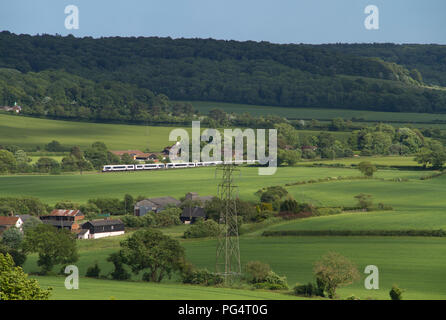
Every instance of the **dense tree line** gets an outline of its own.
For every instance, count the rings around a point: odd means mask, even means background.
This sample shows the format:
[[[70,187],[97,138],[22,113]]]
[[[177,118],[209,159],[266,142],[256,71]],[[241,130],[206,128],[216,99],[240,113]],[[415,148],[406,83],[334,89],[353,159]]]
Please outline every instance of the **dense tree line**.
[[[170,109],[167,97],[174,100],[206,100],[294,107],[317,107],[391,111],[446,112],[446,92],[422,87],[424,70],[434,70],[437,63],[440,71],[444,63],[441,57],[444,47],[421,47],[432,48],[428,67],[420,64],[416,69],[409,69],[376,50],[378,57],[364,57],[366,49],[359,50],[362,55],[335,47],[302,45],[280,45],[263,42],[220,41],[211,39],[129,38],[118,37],[94,39],[90,37],[80,38],[43,35],[39,36],[17,35],[2,31],[0,38],[2,49],[0,56],[0,67],[18,70],[24,74],[9,70],[3,70],[7,75],[0,78],[0,100],[5,104],[17,101],[30,108],[23,111],[31,114],[85,119],[133,121],[160,119],[166,121],[173,116],[174,110]],[[411,68],[415,65],[408,58],[397,60]],[[421,50],[416,56],[418,65],[424,57]],[[403,45],[395,51],[408,51]],[[7,81],[8,77],[14,78],[11,84]]]
[[[435,85],[446,86],[446,46],[433,44],[429,45],[412,44],[400,45],[389,43],[381,44],[377,43],[371,44],[333,44],[318,46],[331,51],[365,57],[378,57],[386,61],[395,63],[404,66],[411,71],[411,73],[416,80],[421,80],[428,84]]]

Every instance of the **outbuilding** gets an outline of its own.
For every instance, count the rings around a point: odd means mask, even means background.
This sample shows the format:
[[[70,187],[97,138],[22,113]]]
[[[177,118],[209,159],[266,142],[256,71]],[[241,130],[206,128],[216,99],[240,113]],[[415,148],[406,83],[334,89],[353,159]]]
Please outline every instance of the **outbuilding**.
[[[88,239],[96,239],[105,237],[121,235],[125,233],[125,225],[121,220],[117,219],[101,219],[97,220],[88,221],[82,225],[82,229],[90,230],[89,231]]]

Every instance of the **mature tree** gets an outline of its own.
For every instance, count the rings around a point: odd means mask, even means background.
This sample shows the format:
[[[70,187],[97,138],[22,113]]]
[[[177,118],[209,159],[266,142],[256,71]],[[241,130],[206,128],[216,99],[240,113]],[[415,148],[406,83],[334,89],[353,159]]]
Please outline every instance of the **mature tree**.
[[[359,163],[358,168],[366,177],[372,177],[373,175],[377,170],[376,166],[371,163],[372,162],[366,161],[361,161],[363,162]]]
[[[349,259],[335,252],[331,252],[323,256],[321,260],[317,261],[314,265],[313,272],[319,285],[324,292],[326,292],[329,298],[335,298],[337,288],[348,285],[360,279],[360,275],[358,269]]]
[[[124,164],[131,164],[135,163],[135,162],[134,158],[127,153],[126,153],[122,155],[121,159],[121,163]]]
[[[23,233],[18,229],[14,227],[11,227],[4,231],[1,236],[2,237],[1,242],[5,245],[13,249],[18,249],[21,247],[23,240]]]
[[[70,210],[79,209],[79,204],[77,203],[75,203],[69,200],[63,200],[65,201],[60,201],[55,204],[54,208],[57,209]]]
[[[75,238],[70,232],[71,231],[65,229],[61,230],[46,224],[40,224],[28,231],[25,235],[25,239],[23,245],[25,251],[33,253],[38,253],[39,257],[37,263],[41,268],[42,273],[45,274],[51,270],[57,264],[67,264],[76,262],[78,260],[78,256]]]
[[[27,274],[23,272],[22,268],[18,266],[15,266],[12,257],[8,254],[5,255],[0,252],[0,300],[46,300],[49,298],[51,289],[43,290],[35,279],[29,279]]]
[[[418,152],[415,157],[415,161],[423,165],[424,169],[425,168],[430,165],[435,168],[441,169],[446,161],[446,152],[444,146],[439,141],[432,140],[427,143],[425,147],[421,148]]]
[[[154,282],[159,282],[166,276],[170,277],[173,272],[181,270],[185,260],[185,252],[178,241],[164,234],[160,230],[148,229],[150,230],[138,231],[125,240],[121,242],[121,252],[126,264],[129,265],[133,272],[137,274],[141,271],[148,270],[145,274],[144,278]]]
[[[16,159],[12,153],[6,150],[0,150],[0,173],[4,173],[13,172],[15,169],[17,165]]]
[[[65,150],[62,145],[58,141],[54,140],[53,141],[49,143],[45,146],[45,150],[52,152],[61,152],[65,151]]]
[[[55,159],[47,157],[42,157],[40,158],[39,158],[35,165],[38,171],[42,173],[47,173],[54,172],[60,168],[60,165]]]
[[[284,145],[280,147],[284,147],[286,144],[295,148],[299,146],[299,136],[298,132],[294,127],[289,124],[285,123],[281,123],[274,125],[277,130],[278,137],[278,141],[282,141]]]
[[[37,226],[38,225],[42,224],[42,220],[39,219],[39,218],[31,216],[24,222],[22,227],[25,234],[30,230]]]
[[[357,195],[353,198],[357,199],[358,203],[358,205],[360,208],[367,209],[371,208],[373,204],[372,197],[371,195],[362,193]]]
[[[296,164],[301,158],[301,152],[298,150],[287,150],[279,149],[277,156],[277,160],[279,165],[283,165],[285,163],[290,166],[292,166]]]
[[[70,155],[71,155],[77,159],[79,160],[83,158],[83,154],[79,146],[73,146],[70,151]]]
[[[115,269],[111,272],[110,276],[111,274],[112,279],[117,280],[126,280],[130,278],[131,277],[129,273],[127,271],[124,266],[124,257],[122,256],[122,252],[113,252],[107,259],[107,261],[113,263]]]

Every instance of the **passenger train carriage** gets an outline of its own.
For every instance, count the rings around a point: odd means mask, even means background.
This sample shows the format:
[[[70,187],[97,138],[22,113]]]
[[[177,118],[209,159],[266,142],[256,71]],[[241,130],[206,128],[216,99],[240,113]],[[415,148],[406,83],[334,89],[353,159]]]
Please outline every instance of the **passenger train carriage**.
[[[218,165],[223,164],[223,161],[211,161],[209,162],[186,162],[182,163],[152,164],[146,164],[124,165],[107,165],[103,166],[102,172],[108,172],[131,171],[148,170],[171,169],[189,168],[198,167],[214,166]],[[256,160],[244,160],[242,161],[234,161],[233,164],[241,164],[245,163],[249,164],[253,164],[259,162]]]

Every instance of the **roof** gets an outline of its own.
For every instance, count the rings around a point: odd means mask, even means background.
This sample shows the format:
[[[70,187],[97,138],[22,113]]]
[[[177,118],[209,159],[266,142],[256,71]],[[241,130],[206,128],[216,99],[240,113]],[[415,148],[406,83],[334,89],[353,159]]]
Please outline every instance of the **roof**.
[[[144,153],[138,150],[128,150],[124,151],[111,151],[112,153],[116,155],[121,156],[125,154],[128,154],[132,156],[143,157],[148,157],[152,154],[148,153]]]
[[[206,217],[206,215],[204,209],[200,207],[194,207],[192,208],[184,208],[182,213],[181,216],[182,217],[187,218],[191,217],[193,218],[202,217]]]
[[[21,218],[17,217],[5,216],[0,216],[0,225],[7,226],[11,226],[16,225],[17,221]]]
[[[194,192],[190,192],[186,194],[185,198],[186,200],[199,201],[203,202],[212,201],[214,197],[215,196],[199,196],[198,193]]]
[[[81,211],[79,210],[65,210],[55,209],[48,215],[53,216],[61,216],[70,217],[81,216],[83,215]]]
[[[32,215],[28,214],[24,214],[20,215],[16,215],[16,217],[18,217],[24,222],[26,222],[29,218],[33,217]]]
[[[168,205],[172,205],[179,206],[181,202],[178,200],[172,197],[168,196],[164,197],[152,198],[145,199],[136,203],[136,206],[140,206],[159,207],[164,207]]]
[[[95,227],[100,226],[114,225],[123,224],[123,223],[121,220],[117,219],[95,219],[97,220],[92,220],[87,222],[82,225],[82,229],[85,224],[89,223]]]
[[[80,236],[82,236],[88,233],[89,233],[90,230],[88,229],[81,229],[78,234]]]

